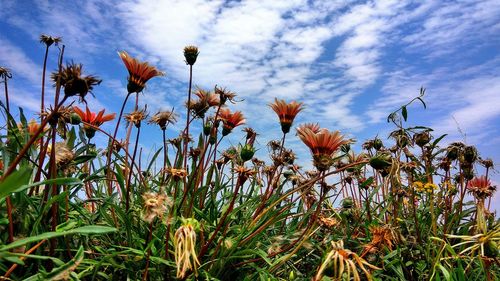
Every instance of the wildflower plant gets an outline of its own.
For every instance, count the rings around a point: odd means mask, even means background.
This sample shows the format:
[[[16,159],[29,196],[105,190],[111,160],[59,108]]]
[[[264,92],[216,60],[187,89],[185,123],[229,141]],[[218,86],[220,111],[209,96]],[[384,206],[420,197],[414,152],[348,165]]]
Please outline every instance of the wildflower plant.
[[[7,81],[15,74],[5,67],[0,68],[0,81],[4,82],[5,102],[0,107],[6,122],[0,140],[0,275],[7,280],[177,280],[392,280],[467,279],[496,280],[500,275],[498,264],[499,225],[489,203],[496,189],[489,176],[494,171],[494,163],[486,158],[471,144],[456,142],[443,146],[445,137],[424,126],[407,126],[409,110],[416,102],[425,106],[423,88],[418,96],[389,115],[387,120],[394,128],[387,138],[379,136],[363,141],[358,151],[354,140],[334,128],[324,128],[318,123],[299,123],[294,134],[289,134],[298,116],[308,110],[301,101],[274,100],[267,109],[277,114],[276,130],[282,133],[281,139],[272,140],[267,144],[268,157],[263,157],[259,146],[263,133],[253,128],[237,129],[247,122],[245,113],[234,109],[238,94],[216,84],[211,90],[192,89],[194,65],[202,58],[196,45],[181,49],[190,74],[185,101],[185,121],[173,110],[161,110],[149,117],[145,107],[139,106],[145,86],[164,74],[148,62],[142,62],[123,51],[118,53],[128,72],[126,94],[119,114],[91,110],[86,103],[87,99],[96,98],[100,79],[93,75],[84,75],[82,63],[63,64],[65,47],[59,37],[43,35],[40,40],[48,58],[48,47],[57,47],[59,66],[52,76],[54,99],[49,101],[42,90],[40,111],[30,122],[22,110],[14,114],[9,106]],[[147,137],[162,142],[146,162],[139,143],[145,126],[157,127]],[[288,143],[293,140],[309,150],[311,155],[300,155]],[[123,118],[128,125],[126,133],[118,138],[118,129]],[[135,103],[130,111],[124,112],[128,99],[135,93]],[[96,135],[108,139],[107,146],[91,142]],[[115,131],[107,132],[104,123],[114,123]],[[309,161],[313,161],[310,171],[300,167]],[[231,142],[226,138],[230,133],[235,137]]]

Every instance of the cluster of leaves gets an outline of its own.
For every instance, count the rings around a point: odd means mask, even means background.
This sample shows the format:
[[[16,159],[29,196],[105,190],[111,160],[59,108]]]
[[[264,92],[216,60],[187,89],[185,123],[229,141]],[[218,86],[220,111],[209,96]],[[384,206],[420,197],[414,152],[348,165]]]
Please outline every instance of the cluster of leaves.
[[[300,103],[275,100],[271,107],[279,116],[283,137],[268,144],[270,161],[255,158],[254,142],[259,135],[252,129],[246,127],[244,141],[236,147],[224,147],[224,138],[245,121],[241,112],[231,112],[227,102],[236,102],[235,93],[216,86],[213,91],[195,90],[195,99],[191,97],[191,80],[188,89],[186,126],[178,135],[167,140],[168,125],[177,121],[177,115],[170,111],[156,113],[148,122],[159,126],[158,137],[162,144],[145,166],[137,159],[138,143],[147,111],[138,108],[137,99],[133,111],[124,115],[128,128],[124,142],[116,139],[120,121],[129,97],[142,91],[149,79],[163,74],[155,68],[119,52],[129,72],[128,93],[116,123],[114,136],[102,130],[98,126],[116,117],[66,105],[75,96],[85,102],[86,94],[101,81],[93,76],[82,77],[82,65],[59,66],[59,71],[52,75],[55,85],[55,99],[49,111],[44,108],[44,96],[42,92],[40,123],[26,120],[21,108],[18,121],[14,118],[8,103],[7,81],[12,75],[4,75],[6,104],[0,104],[6,121],[0,137],[0,272],[5,280],[349,280],[494,280],[500,275],[498,260],[499,221],[487,210],[495,188],[487,178],[493,167],[491,160],[481,158],[474,147],[459,142],[440,147],[445,136],[433,137],[431,127],[404,127],[410,105],[417,100],[423,103],[424,91],[415,99],[388,116],[396,127],[385,143],[377,137],[362,144],[362,152],[354,152],[350,141],[315,124],[299,125],[298,135],[311,150],[314,170],[305,171],[297,165],[294,152],[286,147],[286,139],[294,118],[302,109]],[[191,74],[198,55],[197,47],[189,46],[183,51]],[[110,144],[101,148],[91,141],[96,134],[108,135]],[[61,40],[48,36],[41,36],[47,48]],[[193,122],[201,122],[202,132],[189,131]],[[65,47],[58,50],[61,62]],[[477,177],[477,171],[484,171],[484,177]]]

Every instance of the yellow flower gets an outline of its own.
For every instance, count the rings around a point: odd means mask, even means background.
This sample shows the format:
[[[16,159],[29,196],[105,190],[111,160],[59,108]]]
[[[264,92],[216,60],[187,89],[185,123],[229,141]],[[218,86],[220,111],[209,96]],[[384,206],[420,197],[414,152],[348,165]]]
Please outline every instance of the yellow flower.
[[[413,183],[413,186],[417,192],[422,192],[426,189],[424,189],[424,184],[422,182],[418,181],[417,181]]]
[[[436,189],[438,188],[436,184],[432,183],[426,183],[424,186],[425,191],[429,193],[431,193]]]

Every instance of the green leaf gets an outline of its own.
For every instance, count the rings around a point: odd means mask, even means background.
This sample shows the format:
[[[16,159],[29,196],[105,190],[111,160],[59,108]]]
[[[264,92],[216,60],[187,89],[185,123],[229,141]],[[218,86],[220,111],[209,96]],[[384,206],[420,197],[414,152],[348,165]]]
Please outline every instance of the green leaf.
[[[24,185],[28,183],[30,179],[32,171],[32,167],[24,166],[7,177],[4,181],[0,183],[0,200],[8,196]]]
[[[48,232],[38,235],[33,236],[18,240],[6,245],[0,246],[0,252],[19,247],[29,243],[40,241],[45,239],[49,239],[61,236],[72,234],[101,234],[113,232],[117,231],[116,228],[105,226],[91,225],[89,226],[85,226],[65,231],[57,232]]]
[[[449,272],[443,265],[439,264],[438,266],[439,268],[443,274],[446,280],[448,281],[452,280],[451,278],[451,274]]]
[[[403,106],[402,109],[402,115],[404,119],[404,121],[407,121],[407,115],[408,115],[406,106]]]

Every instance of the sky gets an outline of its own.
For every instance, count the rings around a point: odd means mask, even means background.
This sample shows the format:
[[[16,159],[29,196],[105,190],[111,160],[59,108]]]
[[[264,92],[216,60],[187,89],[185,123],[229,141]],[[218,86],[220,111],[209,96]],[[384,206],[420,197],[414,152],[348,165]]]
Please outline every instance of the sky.
[[[458,141],[477,146],[481,156],[500,163],[500,20],[500,1],[389,0],[379,1],[308,1],[304,0],[248,1],[207,1],[197,0],[169,1],[124,0],[54,1],[0,0],[0,65],[10,69],[14,77],[8,82],[12,105],[23,107],[31,115],[39,111],[40,85],[45,46],[39,43],[39,35],[61,36],[65,47],[64,60],[84,64],[84,73],[98,75],[104,81],[94,89],[95,98],[88,96],[89,107],[95,111],[105,108],[107,112],[117,112],[126,94],[127,72],[116,52],[126,50],[130,55],[149,62],[165,72],[167,76],[151,79],[140,98],[140,104],[148,104],[148,112],[174,108],[181,116],[185,116],[184,104],[187,94],[188,68],[183,59],[183,48],[188,45],[197,45],[201,53],[193,69],[193,84],[206,90],[218,85],[236,92],[241,102],[231,106],[231,110],[241,110],[247,119],[247,125],[254,128],[260,135],[257,140],[263,153],[268,140],[281,138],[279,123],[274,113],[267,105],[276,98],[304,102],[305,108],[295,120],[295,125],[305,122],[319,122],[322,127],[337,130],[361,143],[377,135],[384,139],[395,128],[386,122],[387,115],[418,95],[420,87],[426,88],[427,110],[417,103],[409,107],[408,126],[419,125],[433,127],[435,136],[448,134],[442,144]],[[140,142],[146,151],[161,143],[161,135],[156,127],[146,128]],[[295,150],[304,165],[310,165],[308,149],[292,134],[287,140],[287,145]],[[51,47],[47,70],[54,71],[57,67],[58,48]],[[244,140],[244,133],[237,129],[226,144],[236,144]],[[172,127],[171,137],[177,134],[183,125]],[[495,183],[500,182],[498,171],[491,175]],[[50,96],[54,91],[49,82],[46,89]],[[96,141],[105,143],[104,136],[97,136]],[[113,124],[102,127],[111,132]],[[495,202],[500,203],[498,194]]]

